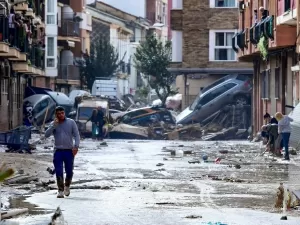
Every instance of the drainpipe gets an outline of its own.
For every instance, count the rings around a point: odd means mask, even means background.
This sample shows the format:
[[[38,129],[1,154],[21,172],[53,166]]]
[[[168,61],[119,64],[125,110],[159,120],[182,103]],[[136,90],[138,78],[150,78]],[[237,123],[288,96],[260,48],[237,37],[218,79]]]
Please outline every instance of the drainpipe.
[[[184,91],[185,105],[184,107],[186,107],[187,99],[187,74],[184,74]]]

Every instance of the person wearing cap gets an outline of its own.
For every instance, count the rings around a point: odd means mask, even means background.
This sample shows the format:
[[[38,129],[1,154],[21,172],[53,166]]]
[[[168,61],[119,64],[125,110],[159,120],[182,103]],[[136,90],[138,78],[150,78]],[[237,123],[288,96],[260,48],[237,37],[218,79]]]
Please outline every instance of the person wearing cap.
[[[79,146],[80,142],[80,137],[79,133],[78,128],[74,120],[66,117],[64,107],[58,106],[55,110],[55,119],[48,128],[45,133],[45,138],[47,138],[54,134],[55,141],[53,162],[57,181],[58,193],[57,198],[63,198],[70,195],[70,186],[72,181],[73,175],[73,170],[74,158],[78,151]],[[64,169],[65,167],[66,177],[64,182],[64,180]],[[75,143],[73,143],[73,139],[75,139]]]
[[[290,160],[289,155],[289,141],[292,128],[290,123],[294,120],[293,119],[286,115],[281,114],[283,113],[277,112],[275,115],[276,120],[277,118],[278,124],[278,133],[282,135],[283,144],[285,151],[284,160]]]

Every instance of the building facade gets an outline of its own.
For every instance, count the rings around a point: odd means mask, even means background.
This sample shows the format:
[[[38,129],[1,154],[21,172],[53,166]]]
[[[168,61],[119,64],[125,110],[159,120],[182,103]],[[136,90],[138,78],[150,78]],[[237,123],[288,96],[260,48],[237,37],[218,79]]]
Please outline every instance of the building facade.
[[[51,38],[51,46],[48,42],[48,48],[53,50],[51,56],[49,56],[49,61],[52,62],[53,67],[50,69],[53,71],[53,75],[58,74],[55,78],[55,90],[67,93],[74,89],[79,89],[81,85],[80,80],[80,74],[77,60],[81,59],[84,54],[89,54],[90,50],[90,33],[92,30],[92,21],[91,16],[86,9],[86,0],[58,0],[57,5],[54,9],[53,15],[57,15],[57,27],[56,35],[54,29]]]
[[[252,68],[250,63],[246,62],[238,62],[238,58],[231,46],[232,39],[238,28],[239,22],[238,11],[238,0],[204,0],[200,1],[186,0],[172,0],[171,20],[172,42],[172,65],[170,71],[178,74],[176,82],[176,85],[183,97],[182,108],[188,107],[196,97],[199,94],[200,90],[222,76],[235,73],[242,74],[252,74]]]
[[[280,0],[271,0],[267,1],[259,0],[251,1],[239,1],[239,30],[234,38],[232,43],[233,49],[238,53],[239,61],[252,62],[254,71],[253,84],[254,89],[253,92],[253,128],[254,133],[258,132],[263,124],[263,115],[267,112],[274,115],[277,111],[287,114],[292,111],[292,107],[299,103],[299,71],[298,60],[296,52],[297,32],[297,6],[299,1],[293,0],[286,1]]]
[[[45,83],[50,81],[46,78],[44,69],[45,55],[45,6],[42,1],[38,0],[27,1],[15,0],[13,1],[1,1],[0,8],[0,95],[0,130],[4,131],[12,129],[22,125],[23,121],[23,100],[25,87],[29,85],[34,85],[40,81]]]
[[[159,39],[164,42],[168,40],[170,40],[169,33],[169,21],[168,17],[169,11],[168,4],[168,0],[146,0],[146,19],[149,20],[151,27],[150,25],[149,33],[154,35]]]
[[[110,5],[108,5],[102,2],[97,2],[88,6],[87,7],[87,11],[91,14],[93,22],[93,29],[91,36],[92,41],[96,41],[98,37],[103,36],[107,37],[116,50],[119,56],[118,62],[120,65],[115,74],[112,74],[112,78],[118,80],[118,89],[117,91],[118,97],[122,97],[123,95],[130,94],[134,95],[136,90],[138,87],[138,78],[139,74],[134,65],[133,60],[135,52],[141,41],[145,40],[146,35],[149,27],[149,22],[143,18],[135,16],[120,10]]]

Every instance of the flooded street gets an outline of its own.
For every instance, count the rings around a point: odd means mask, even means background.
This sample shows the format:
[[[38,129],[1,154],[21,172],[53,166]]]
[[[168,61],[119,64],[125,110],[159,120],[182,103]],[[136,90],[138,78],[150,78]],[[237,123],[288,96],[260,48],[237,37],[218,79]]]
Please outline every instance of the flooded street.
[[[279,220],[283,213],[274,209],[276,190],[281,181],[292,190],[300,189],[300,176],[299,171],[300,159],[296,156],[288,163],[268,157],[260,156],[261,150],[259,144],[238,141],[228,142],[193,142],[141,141],[108,140],[108,146],[101,146],[97,143],[90,140],[84,140],[75,162],[75,175],[70,197],[62,199],[57,199],[55,190],[34,194],[25,199],[13,200],[11,204],[17,206],[24,204],[30,209],[30,215],[16,219],[20,224],[33,225],[47,224],[53,211],[60,205],[67,225],[87,224],[92,225],[132,225],[175,224],[207,224],[207,222],[221,222],[225,224],[248,225],[261,224],[279,225],[284,224],[300,224],[300,219],[298,211],[288,211],[288,221]],[[39,155],[45,155],[52,154],[49,149],[39,148]],[[222,158],[220,165],[214,162],[217,157]],[[203,161],[203,155],[208,157],[207,163]]]

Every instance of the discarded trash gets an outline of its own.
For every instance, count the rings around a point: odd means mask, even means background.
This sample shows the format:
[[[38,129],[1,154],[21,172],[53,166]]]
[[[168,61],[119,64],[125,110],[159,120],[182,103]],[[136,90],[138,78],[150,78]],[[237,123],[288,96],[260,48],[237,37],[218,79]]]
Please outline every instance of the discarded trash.
[[[200,223],[203,225],[229,225],[224,223],[218,222],[214,222],[216,223],[210,222],[206,223]]]
[[[279,219],[282,220],[287,220],[287,216],[283,216]]]
[[[283,183],[280,183],[280,186],[278,187],[276,199],[275,208],[282,208],[283,206],[284,194],[284,190]]]
[[[188,215],[190,216],[186,216],[185,218],[190,219],[195,219],[202,218],[202,216],[192,215]]]
[[[176,150],[175,154],[177,155],[175,156],[182,157],[183,157],[184,153],[182,150]]]
[[[216,164],[220,164],[221,160],[221,158],[216,158],[215,161]]]
[[[200,164],[200,161],[198,160],[191,160],[187,162],[190,164],[196,164],[196,163]]]
[[[207,155],[203,155],[202,159],[205,161],[209,160],[208,159],[208,156]]]
[[[219,152],[222,154],[227,154],[228,152],[228,150],[220,150]]]

